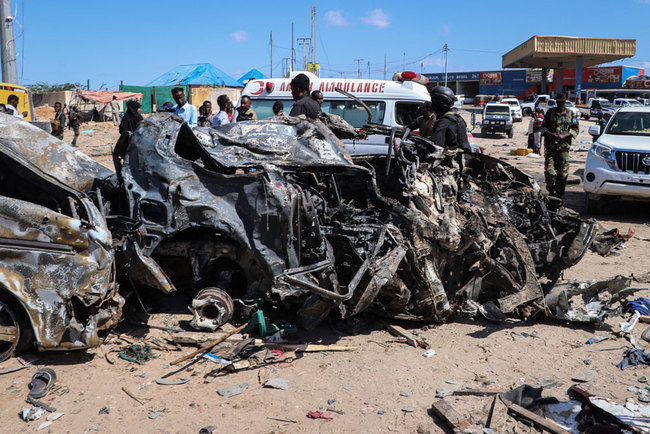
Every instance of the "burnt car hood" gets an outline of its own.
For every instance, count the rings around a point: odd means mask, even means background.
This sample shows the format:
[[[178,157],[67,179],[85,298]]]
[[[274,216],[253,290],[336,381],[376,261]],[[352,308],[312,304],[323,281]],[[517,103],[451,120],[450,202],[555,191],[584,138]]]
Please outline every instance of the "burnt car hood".
[[[25,160],[62,183],[79,191],[88,193],[98,187],[106,179],[111,177],[114,173],[109,169],[98,163],[88,156],[62,141],[31,124],[13,116],[2,114],[0,118],[0,147],[11,150],[16,155],[20,155]]]
[[[297,118],[286,118],[273,121],[242,122],[229,124],[216,128],[195,128],[194,132],[212,158],[221,166],[227,168],[241,168],[263,164],[272,164],[276,166],[288,168],[301,166],[315,170],[323,166],[349,166],[353,165],[349,152],[331,130],[320,123],[313,123]]]

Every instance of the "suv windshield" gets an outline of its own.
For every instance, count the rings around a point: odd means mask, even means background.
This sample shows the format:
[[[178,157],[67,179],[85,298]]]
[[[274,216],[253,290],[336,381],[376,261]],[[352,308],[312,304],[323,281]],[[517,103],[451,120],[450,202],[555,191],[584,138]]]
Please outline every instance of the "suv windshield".
[[[493,115],[508,116],[510,113],[510,107],[507,105],[494,105],[492,106],[486,106],[485,113],[487,115]]]
[[[608,124],[606,134],[621,135],[650,136],[650,112],[617,112]]]
[[[642,105],[639,101],[633,100],[626,100],[622,103],[626,103],[630,105],[631,106],[642,106]]]
[[[519,104],[517,100],[505,100],[502,102],[509,104],[511,106],[515,107],[519,107]]]

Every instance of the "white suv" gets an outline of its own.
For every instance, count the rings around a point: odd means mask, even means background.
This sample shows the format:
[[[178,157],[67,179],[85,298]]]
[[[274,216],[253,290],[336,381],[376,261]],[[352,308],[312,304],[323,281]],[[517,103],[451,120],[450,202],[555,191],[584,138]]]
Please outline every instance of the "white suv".
[[[587,157],[584,175],[584,189],[587,194],[588,212],[599,212],[602,198],[609,196],[621,198],[637,198],[650,199],[650,107],[640,107],[636,108],[624,107],[617,111],[611,118],[607,124],[604,131],[590,149]],[[591,126],[588,131],[592,135],[597,136],[601,133],[598,126]]]
[[[504,98],[501,102],[509,105],[511,109],[511,115],[514,122],[521,122],[523,119],[522,113],[522,109],[519,100],[516,98]]]

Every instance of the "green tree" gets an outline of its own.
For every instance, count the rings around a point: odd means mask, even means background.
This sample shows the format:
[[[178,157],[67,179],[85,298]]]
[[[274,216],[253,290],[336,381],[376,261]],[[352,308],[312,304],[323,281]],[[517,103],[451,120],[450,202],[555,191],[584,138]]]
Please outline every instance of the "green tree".
[[[73,90],[82,86],[78,83],[51,84],[44,82],[39,82],[32,85],[25,86],[28,87],[32,93],[45,93],[62,91],[69,90]]]

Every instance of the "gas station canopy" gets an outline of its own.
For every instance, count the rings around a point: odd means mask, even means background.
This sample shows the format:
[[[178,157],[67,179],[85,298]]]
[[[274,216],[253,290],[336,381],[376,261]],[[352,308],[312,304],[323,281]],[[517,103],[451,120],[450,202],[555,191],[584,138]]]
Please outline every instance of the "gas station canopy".
[[[558,36],[542,36],[536,35],[502,56],[502,68],[566,68],[587,67],[622,59],[636,55],[636,40],[630,39],[594,38]]]

